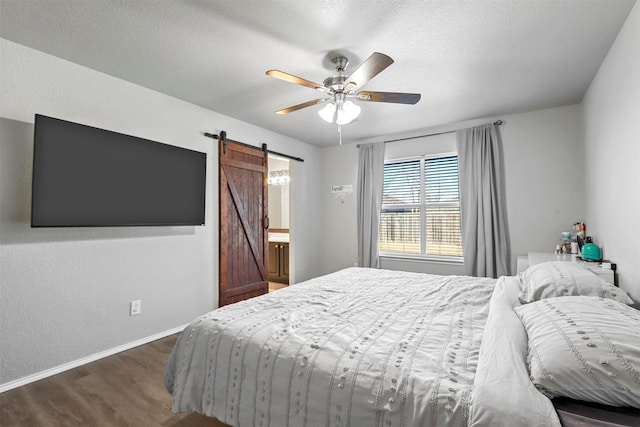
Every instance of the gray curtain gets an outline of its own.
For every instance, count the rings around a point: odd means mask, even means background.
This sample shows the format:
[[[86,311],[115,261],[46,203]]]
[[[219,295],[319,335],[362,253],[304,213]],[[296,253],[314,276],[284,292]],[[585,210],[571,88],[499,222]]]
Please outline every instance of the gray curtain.
[[[460,197],[462,220],[462,241],[465,269],[465,274],[482,277],[497,277],[509,274],[510,254],[504,183],[504,170],[502,156],[502,146],[498,126],[492,124],[456,131],[459,167]]]
[[[379,267],[378,243],[380,215],[382,203],[382,194],[384,163],[384,143],[377,143],[373,144],[361,144],[359,150],[359,161],[357,185],[357,213],[358,263],[359,267]]]

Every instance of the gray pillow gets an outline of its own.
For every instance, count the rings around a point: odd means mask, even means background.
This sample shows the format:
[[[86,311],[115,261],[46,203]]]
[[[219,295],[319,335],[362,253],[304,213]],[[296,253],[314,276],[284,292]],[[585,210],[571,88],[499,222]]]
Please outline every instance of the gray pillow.
[[[550,298],[514,308],[528,333],[528,355],[529,371],[534,385],[549,398],[562,396],[574,399],[616,406],[629,406],[640,408],[640,312],[632,307],[607,299],[584,296]]]
[[[630,305],[635,302],[621,289],[601,279],[598,275],[574,262],[551,261],[534,265],[518,275],[522,285],[522,290],[519,296],[520,303],[525,304],[547,298],[562,296],[574,296],[578,295],[593,296],[610,299]]]

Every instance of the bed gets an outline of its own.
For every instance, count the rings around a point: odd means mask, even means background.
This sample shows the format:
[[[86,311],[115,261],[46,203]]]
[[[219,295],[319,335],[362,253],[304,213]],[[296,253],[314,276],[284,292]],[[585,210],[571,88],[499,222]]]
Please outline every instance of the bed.
[[[532,282],[524,276],[495,279],[436,275],[363,268],[349,268],[266,295],[220,308],[195,319],[180,336],[165,369],[165,386],[173,395],[173,412],[199,412],[233,426],[407,426],[561,426],[560,420],[550,399],[557,390],[533,380],[532,368],[541,368],[541,379],[549,381],[546,356],[542,350],[536,352],[525,324],[531,315],[521,308],[549,309],[553,316],[568,310],[555,303],[553,308],[533,306],[554,301],[553,292],[536,286],[527,293],[523,281]],[[599,285],[591,299],[619,305],[630,327],[631,350],[640,346],[636,334],[640,337],[640,319],[633,320],[637,311],[629,307],[628,295],[609,284]],[[622,406],[640,406],[640,376],[637,386],[632,382],[605,404],[620,403],[615,399],[629,395]],[[583,297],[573,295],[588,287],[558,286],[564,302]],[[626,375],[640,367],[634,357],[622,356]],[[545,317],[536,312],[533,317]]]

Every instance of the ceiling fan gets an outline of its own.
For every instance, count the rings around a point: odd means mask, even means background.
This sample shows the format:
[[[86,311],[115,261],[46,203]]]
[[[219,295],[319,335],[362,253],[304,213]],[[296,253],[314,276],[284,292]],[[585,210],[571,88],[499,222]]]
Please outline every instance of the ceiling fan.
[[[286,81],[318,90],[323,93],[325,97],[312,100],[277,111],[276,114],[287,114],[308,107],[329,101],[331,102],[317,113],[326,121],[337,124],[340,132],[340,126],[349,123],[359,116],[361,108],[348,99],[352,98],[368,102],[380,102],[406,104],[416,104],[421,98],[421,94],[409,93],[366,91],[357,91],[364,85],[394,62],[389,56],[375,51],[349,76],[344,74],[349,62],[345,56],[336,56],[330,60],[335,67],[337,74],[326,78],[322,85],[278,70],[269,70],[265,74]]]

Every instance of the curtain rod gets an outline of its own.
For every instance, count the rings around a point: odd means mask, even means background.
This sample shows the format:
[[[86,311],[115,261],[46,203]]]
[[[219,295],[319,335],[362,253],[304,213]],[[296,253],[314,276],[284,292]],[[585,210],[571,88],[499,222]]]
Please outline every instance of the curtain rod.
[[[421,138],[426,137],[439,135],[453,133],[457,131],[455,130],[451,130],[453,131],[446,131],[435,133],[421,135],[409,137],[383,141],[385,143],[396,142],[401,141]],[[499,126],[505,123],[501,120],[496,120],[498,121],[493,122],[494,125]],[[357,148],[360,148],[360,144],[357,144]]]
[[[304,159],[297,157],[292,156],[282,153],[267,149],[267,144],[263,143],[262,147],[258,147],[248,144],[236,141],[233,142],[247,147],[261,149],[266,152],[272,154],[296,161],[304,162]],[[204,136],[207,137],[218,140],[225,139],[226,137],[226,132],[222,130],[220,135],[218,135],[204,132]]]

